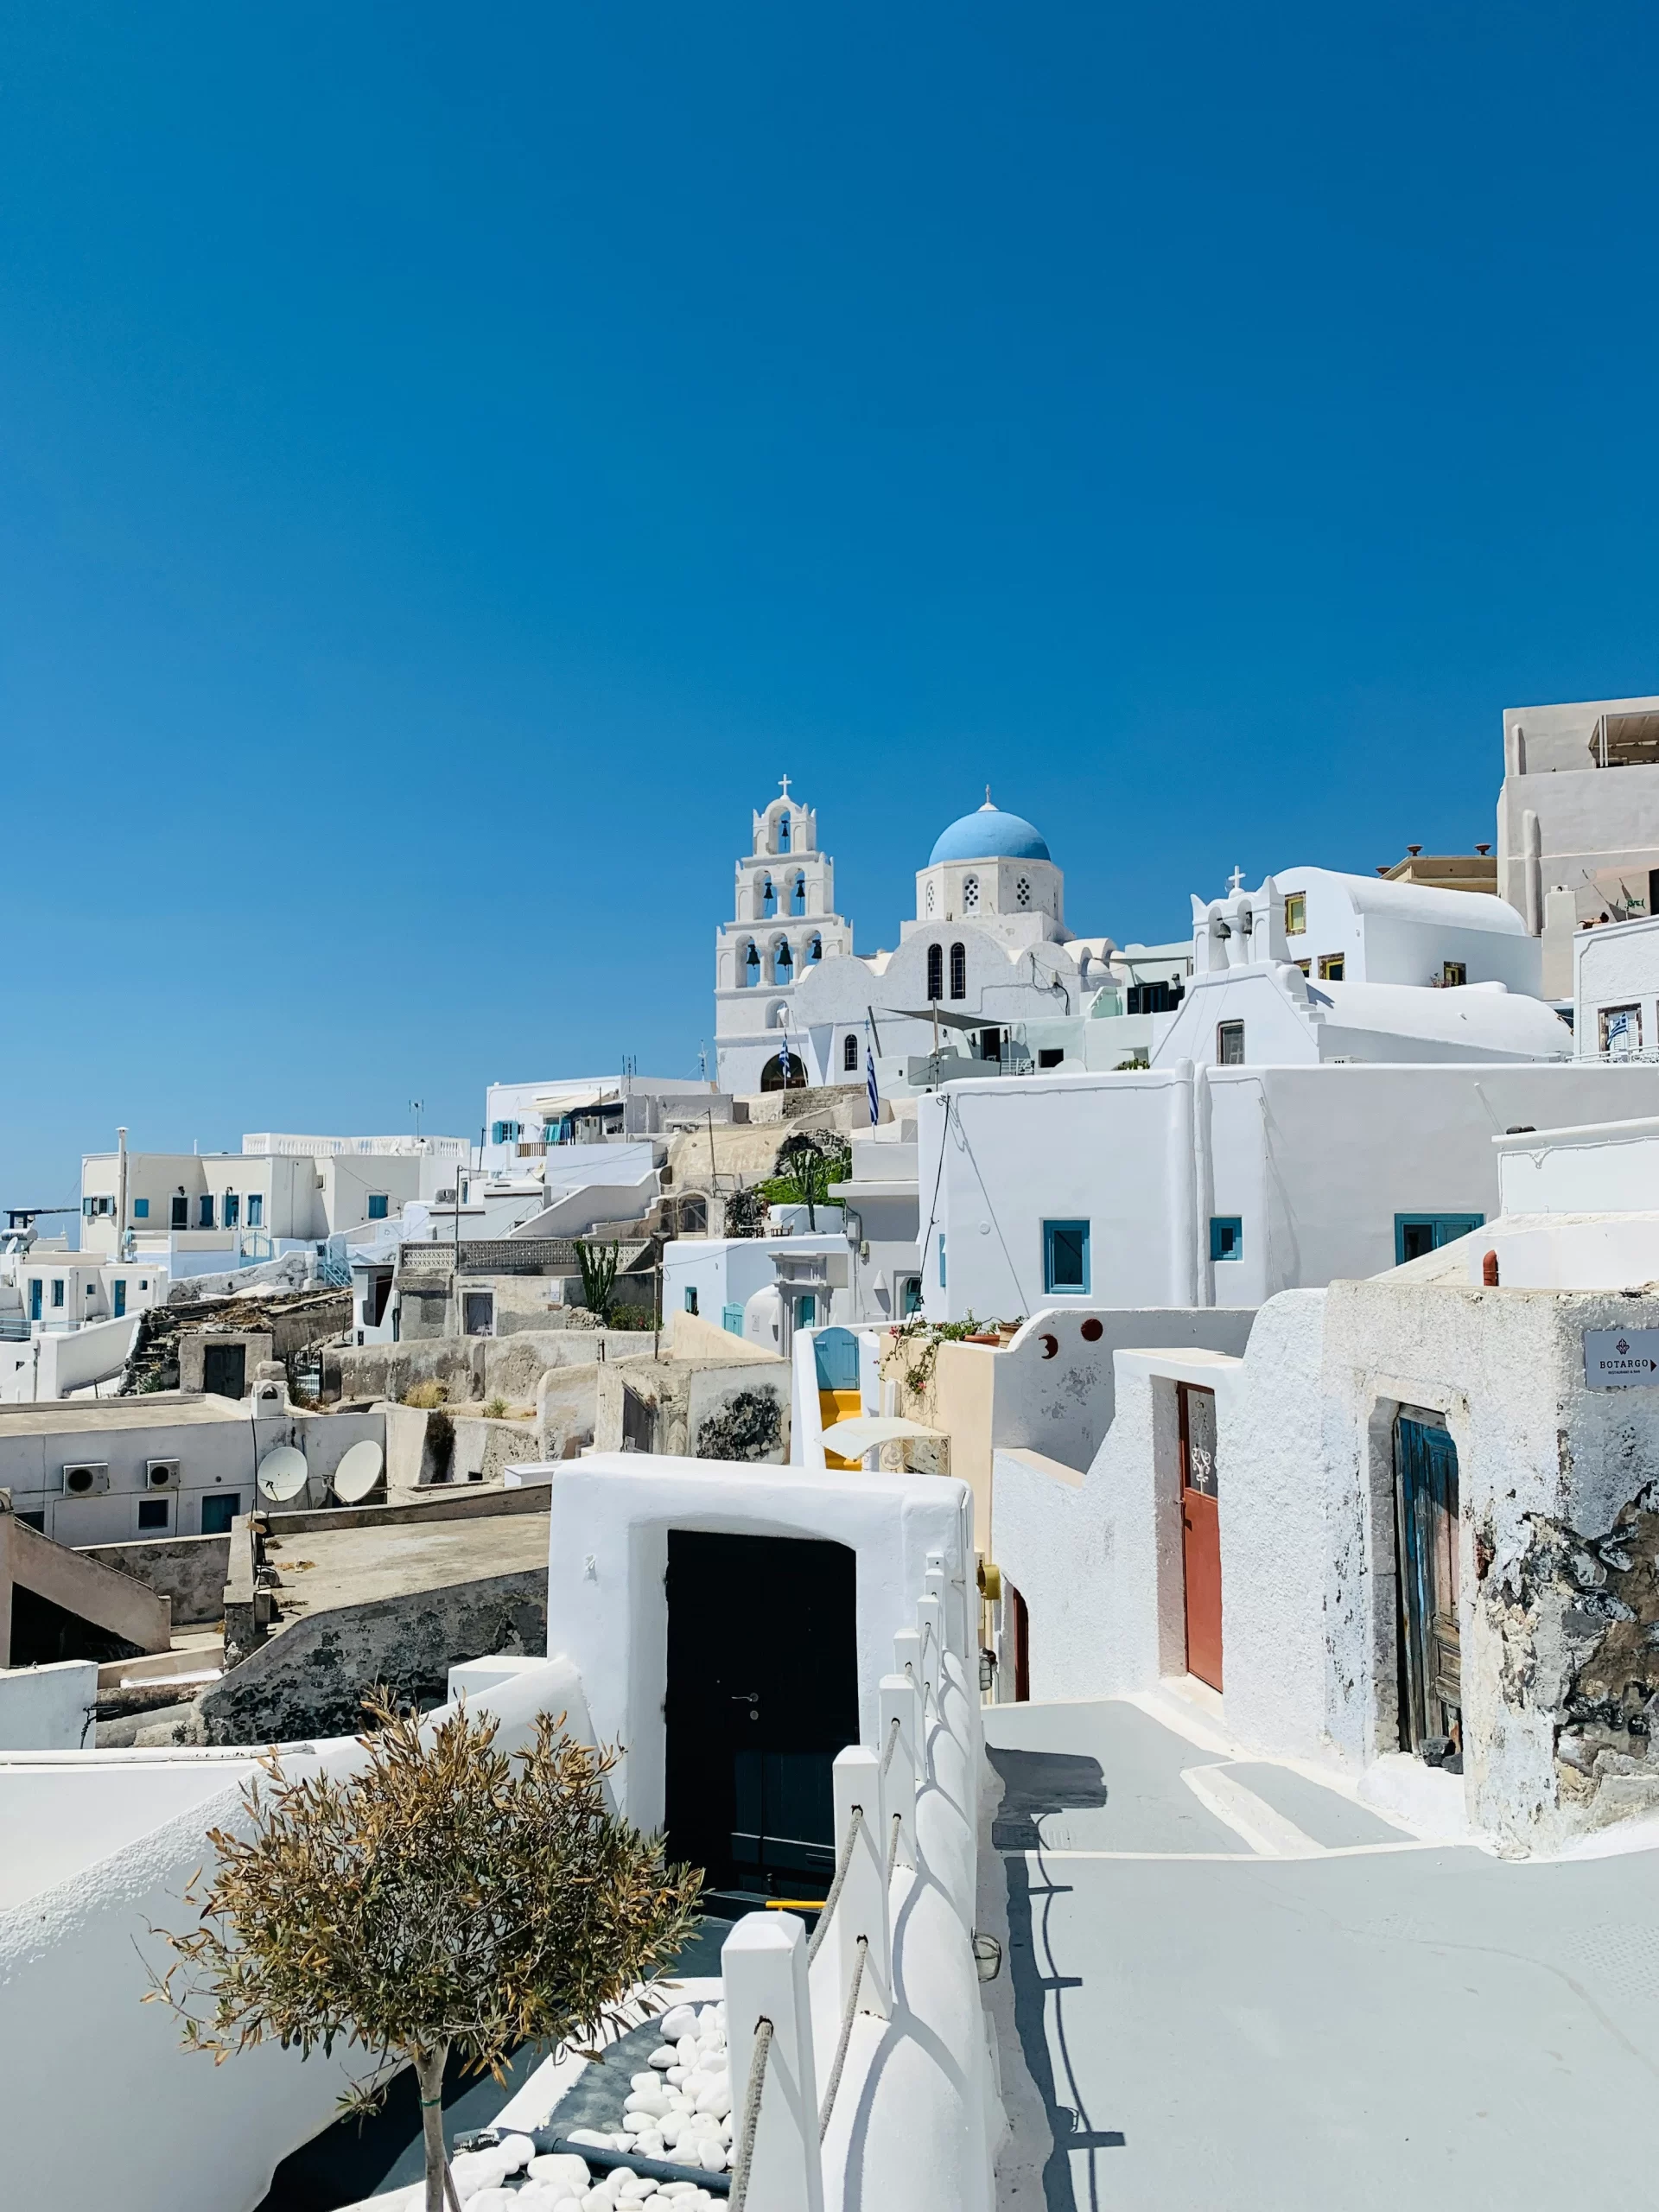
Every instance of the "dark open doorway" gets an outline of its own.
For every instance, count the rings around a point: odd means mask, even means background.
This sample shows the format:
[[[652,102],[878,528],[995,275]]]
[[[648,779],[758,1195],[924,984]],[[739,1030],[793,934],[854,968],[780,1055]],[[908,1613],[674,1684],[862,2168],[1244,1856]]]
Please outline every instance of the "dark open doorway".
[[[1460,1761],[1462,1729],[1459,1554],[1459,1489],[1457,1448],[1440,1414],[1404,1407],[1395,1421],[1395,1472],[1399,1607],[1401,1748]]]
[[[245,1393],[246,1346],[242,1344],[208,1344],[203,1347],[203,1389],[206,1393],[240,1399]]]
[[[671,1531],[669,1535],[666,1819],[671,1858],[705,1867],[716,1912],[724,1896],[741,1904],[764,1897],[822,1897],[835,1863],[831,1769],[836,1754],[858,1738],[855,1553],[824,1541]]]

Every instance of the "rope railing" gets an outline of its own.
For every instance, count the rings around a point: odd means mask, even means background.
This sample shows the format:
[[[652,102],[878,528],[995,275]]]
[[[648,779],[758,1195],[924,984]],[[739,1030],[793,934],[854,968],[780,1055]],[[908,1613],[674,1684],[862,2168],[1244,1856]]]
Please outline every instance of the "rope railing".
[[[757,2021],[740,2125],[734,2137],[729,2203],[733,2212],[744,2212],[766,2066],[773,2033],[773,2022],[764,2016]]]
[[[827,2131],[840,2083],[857,2005],[859,1991],[869,1949],[869,1937],[860,1935],[856,1943],[856,1961],[842,2012],[836,2050],[819,2115],[819,2139],[821,2144]]]
[[[887,1861],[887,1874],[890,1884],[895,1868],[903,1825],[903,1815],[896,1813],[892,1816],[890,1840]]]
[[[888,1740],[881,1760],[880,1773],[885,1777],[890,1767],[897,1749],[900,1733],[900,1720],[896,1715],[890,1724]]]
[[[810,1967],[821,1948],[846,1881],[855,1843],[864,1816],[862,1807],[855,1807],[839,1855],[831,1885],[819,1914],[817,1925],[807,1948],[807,1961]]]

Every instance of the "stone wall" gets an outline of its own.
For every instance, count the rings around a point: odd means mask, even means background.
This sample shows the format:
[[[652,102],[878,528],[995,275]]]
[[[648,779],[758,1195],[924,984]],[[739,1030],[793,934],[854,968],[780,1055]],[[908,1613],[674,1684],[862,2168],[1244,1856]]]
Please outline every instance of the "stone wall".
[[[538,1567],[322,1612],[289,1626],[253,1651],[204,1695],[197,1707],[201,1739],[217,1745],[275,1743],[353,1733],[361,1725],[361,1700],[377,1683],[389,1683],[399,1697],[428,1706],[445,1701],[448,1668],[484,1653],[545,1651],[547,1570]]]
[[[130,1575],[160,1594],[171,1599],[173,1628],[216,1623],[221,1618],[231,1542],[229,1533],[212,1535],[182,1536],[84,1548],[85,1556]]]

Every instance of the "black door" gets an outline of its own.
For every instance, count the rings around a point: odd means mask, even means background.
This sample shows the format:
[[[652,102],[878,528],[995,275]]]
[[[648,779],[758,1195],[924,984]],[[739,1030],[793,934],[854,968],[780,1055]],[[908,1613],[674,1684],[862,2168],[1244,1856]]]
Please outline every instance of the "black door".
[[[836,1753],[858,1739],[855,1553],[842,1545],[819,1541],[671,1531],[669,1535],[666,1818],[671,1857],[705,1868],[711,1890],[735,1897],[823,1896],[834,1867],[832,1765]]]
[[[240,1344],[209,1344],[204,1346],[203,1389],[206,1393],[238,1399],[245,1394],[246,1346]]]

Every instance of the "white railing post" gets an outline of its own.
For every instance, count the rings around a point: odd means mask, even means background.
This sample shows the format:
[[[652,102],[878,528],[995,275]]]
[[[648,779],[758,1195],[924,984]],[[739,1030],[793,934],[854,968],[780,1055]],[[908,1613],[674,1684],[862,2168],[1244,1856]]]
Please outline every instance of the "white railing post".
[[[881,1677],[879,1686],[881,1755],[887,1763],[883,1782],[884,1852],[891,1852],[893,1823],[896,1815],[899,1823],[896,1863],[912,1869],[916,1866],[915,1808],[920,1746],[920,1707],[916,1685],[911,1675],[897,1673]],[[899,1732],[895,1741],[893,1732],[896,1722]]]
[[[857,1966],[859,1938],[867,1939],[868,1950],[860,1982],[856,2010],[886,2018],[891,2012],[891,1964],[886,1827],[880,1754],[862,1745],[852,1745],[836,1756],[833,1770],[836,1834],[843,1840],[851,1827],[855,1808],[862,1808],[846,1878],[830,1932],[829,1947],[835,1958],[838,2020]]]
[[[721,1949],[735,2145],[741,2139],[757,2029],[762,2019],[772,2024],[746,2194],[749,2212],[824,2212],[819,2144],[818,2098],[808,1986],[805,1933],[802,1922],[792,1914],[760,1912],[747,1915],[736,1924]]]
[[[919,1678],[923,1688],[925,1706],[931,1698],[933,1713],[938,1713],[938,1692],[942,1672],[944,1618],[944,1605],[941,1598],[930,1595],[919,1599],[917,1608],[918,1628],[922,1643]]]
[[[919,1692],[921,1675],[921,1638],[918,1630],[906,1630],[896,1633],[894,1639],[895,1670],[899,1675],[907,1675]]]

